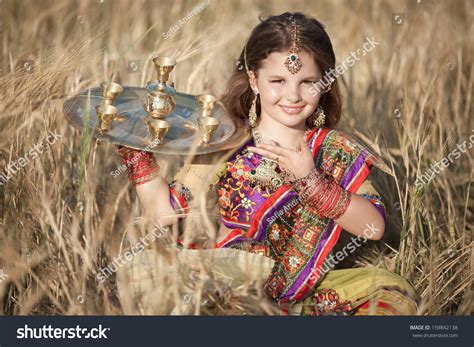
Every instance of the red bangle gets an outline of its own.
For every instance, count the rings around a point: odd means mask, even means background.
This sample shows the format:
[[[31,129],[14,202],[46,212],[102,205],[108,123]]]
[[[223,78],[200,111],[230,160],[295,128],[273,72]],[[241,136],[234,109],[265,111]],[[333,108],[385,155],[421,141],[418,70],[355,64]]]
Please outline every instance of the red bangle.
[[[339,219],[347,210],[351,200],[351,193],[347,191],[329,178],[325,176],[316,168],[305,177],[298,180],[293,184],[296,191],[311,208],[316,210],[318,215],[333,219]]]
[[[152,180],[158,175],[159,166],[156,161],[153,154],[150,152],[137,150],[122,146],[118,146],[118,151],[122,158],[122,164],[127,167],[129,181],[130,180],[135,186],[143,184]]]

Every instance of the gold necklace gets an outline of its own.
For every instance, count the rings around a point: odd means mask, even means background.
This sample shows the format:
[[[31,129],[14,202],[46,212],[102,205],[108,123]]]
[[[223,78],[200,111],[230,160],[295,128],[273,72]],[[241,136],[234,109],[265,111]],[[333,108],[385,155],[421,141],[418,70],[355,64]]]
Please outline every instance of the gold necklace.
[[[277,161],[268,158],[262,157],[259,163],[255,169],[251,170],[249,177],[250,186],[254,187],[259,184],[264,187],[270,188],[274,191],[281,187],[284,183],[291,183],[295,179],[294,175],[290,172],[281,168]],[[252,127],[252,133],[256,144],[260,144],[263,143],[262,135],[256,127]],[[297,153],[301,151],[302,142],[300,142],[296,148]],[[305,136],[307,136],[311,130],[310,129],[305,132]]]

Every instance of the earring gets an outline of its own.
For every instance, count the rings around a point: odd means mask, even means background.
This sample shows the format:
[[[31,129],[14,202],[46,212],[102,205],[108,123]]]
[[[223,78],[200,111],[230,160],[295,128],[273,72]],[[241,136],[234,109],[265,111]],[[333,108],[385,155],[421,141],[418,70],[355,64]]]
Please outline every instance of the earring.
[[[315,113],[312,116],[311,122],[314,128],[320,128],[324,126],[325,122],[325,118],[326,116],[322,107],[318,105],[318,106]]]
[[[327,93],[331,90],[332,86],[332,85],[335,81],[336,80],[332,77],[329,78],[329,83],[327,87],[322,91],[322,94],[326,94]]]
[[[251,108],[250,108],[248,116],[249,120],[248,121],[250,127],[253,128],[256,126],[257,122],[257,116],[256,107],[257,103],[258,93],[255,93],[255,96],[252,102]]]

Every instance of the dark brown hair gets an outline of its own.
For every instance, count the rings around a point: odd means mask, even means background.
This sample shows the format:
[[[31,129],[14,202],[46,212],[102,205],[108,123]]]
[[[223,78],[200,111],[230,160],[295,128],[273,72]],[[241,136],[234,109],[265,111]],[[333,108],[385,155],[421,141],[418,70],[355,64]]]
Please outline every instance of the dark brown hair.
[[[254,28],[247,43],[246,50],[246,58],[248,69],[256,73],[261,66],[262,62],[270,54],[274,52],[285,52],[291,48],[292,36],[291,30],[292,20],[295,20],[299,30],[300,49],[306,51],[313,56],[321,71],[323,78],[330,68],[335,69],[335,56],[330,39],[323,26],[319,21],[300,12],[287,12],[277,16],[271,16],[264,20]],[[253,94],[245,67],[243,48],[234,71],[227,84],[227,88],[221,98],[223,104],[232,115],[246,119],[252,103]],[[331,85],[331,90],[321,96],[319,103],[326,115],[325,127],[333,127],[339,122],[341,115],[341,97],[337,80]],[[260,114],[260,106],[257,102],[257,114]]]

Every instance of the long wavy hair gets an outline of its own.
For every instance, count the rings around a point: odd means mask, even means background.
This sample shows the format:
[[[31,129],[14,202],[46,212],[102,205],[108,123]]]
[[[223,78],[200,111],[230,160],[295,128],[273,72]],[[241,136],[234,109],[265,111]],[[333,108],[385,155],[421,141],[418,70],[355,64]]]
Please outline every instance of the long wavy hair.
[[[292,36],[291,30],[292,26],[292,20],[295,20],[299,30],[300,49],[306,51],[312,55],[320,69],[323,77],[328,73],[330,68],[335,69],[335,56],[330,39],[323,26],[319,21],[300,12],[286,12],[280,15],[272,16],[265,19],[260,18],[261,23],[254,28],[246,45],[242,50],[234,71],[229,80],[225,91],[220,99],[229,112],[233,115],[247,120],[253,98],[253,94],[245,67],[244,51],[246,51],[246,60],[248,69],[257,75],[263,61],[270,54],[274,52],[285,52],[291,48]],[[333,127],[339,122],[341,115],[341,97],[337,79],[332,84],[330,91],[321,95],[319,103],[326,115],[324,127]],[[257,114],[260,114],[260,105],[258,99],[257,106]]]

